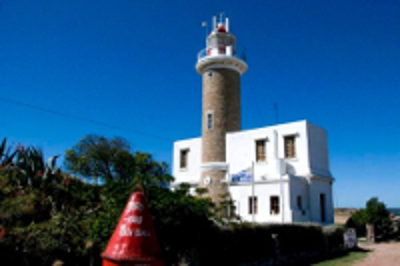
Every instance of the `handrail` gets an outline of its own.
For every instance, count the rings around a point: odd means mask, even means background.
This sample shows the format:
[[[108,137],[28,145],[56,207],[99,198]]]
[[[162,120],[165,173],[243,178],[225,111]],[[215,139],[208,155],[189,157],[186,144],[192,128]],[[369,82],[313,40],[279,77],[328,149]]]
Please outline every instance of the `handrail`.
[[[245,62],[246,62],[246,56],[244,52],[245,51],[234,51],[233,54],[228,54],[226,49],[224,52],[222,52],[217,50],[217,54],[210,55],[208,54],[208,50],[212,48],[207,48],[200,50],[197,56],[198,61],[206,57],[222,56],[224,55],[232,57],[237,58]],[[215,52],[214,50],[213,52]]]

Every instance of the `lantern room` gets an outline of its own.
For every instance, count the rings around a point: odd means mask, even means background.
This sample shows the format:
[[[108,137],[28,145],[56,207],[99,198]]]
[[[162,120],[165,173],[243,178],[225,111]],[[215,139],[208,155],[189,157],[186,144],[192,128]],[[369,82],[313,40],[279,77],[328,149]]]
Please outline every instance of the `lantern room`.
[[[224,16],[222,13],[217,18],[216,15],[213,19],[213,27],[211,32],[207,38],[207,56],[218,55],[223,55],[234,56],[236,53],[235,45],[236,39],[229,31],[229,18]]]
[[[237,55],[236,42],[236,38],[230,31],[229,26],[229,18],[222,13],[213,17],[211,31],[206,38],[206,48],[202,50],[198,53],[198,61],[196,67],[197,71],[201,74],[205,69],[214,68],[228,68],[237,70],[242,75],[247,69],[247,65],[244,58],[244,53],[240,56]],[[207,25],[205,22],[203,26]]]

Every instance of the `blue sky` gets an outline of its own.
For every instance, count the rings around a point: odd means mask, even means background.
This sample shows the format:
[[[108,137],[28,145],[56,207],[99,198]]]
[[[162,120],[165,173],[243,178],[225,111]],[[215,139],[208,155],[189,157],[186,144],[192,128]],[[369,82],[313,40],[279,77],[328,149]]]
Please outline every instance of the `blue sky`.
[[[279,123],[306,119],[328,130],[331,170],[336,179],[334,189],[336,206],[361,207],[371,196],[377,196],[391,207],[400,207],[400,118],[400,1],[394,1],[183,1],[138,1],[130,0],[110,1],[88,0],[84,1],[2,0],[0,4],[0,111],[2,118],[0,137],[6,137],[13,142],[42,147],[47,155],[61,154],[87,134],[94,133],[109,137],[120,136],[130,141],[134,149],[152,153],[156,159],[171,162],[173,140],[200,136],[201,130],[201,78],[195,70],[197,52],[204,48],[204,30],[200,23],[210,20],[215,13],[224,11],[231,17],[231,31],[238,37],[238,47],[246,50],[249,71],[242,77],[242,126],[244,130],[275,124],[274,102],[279,105]],[[118,127],[122,130],[45,112],[9,102],[9,99],[71,115],[82,117]],[[162,138],[154,138],[149,135],[156,135]]]

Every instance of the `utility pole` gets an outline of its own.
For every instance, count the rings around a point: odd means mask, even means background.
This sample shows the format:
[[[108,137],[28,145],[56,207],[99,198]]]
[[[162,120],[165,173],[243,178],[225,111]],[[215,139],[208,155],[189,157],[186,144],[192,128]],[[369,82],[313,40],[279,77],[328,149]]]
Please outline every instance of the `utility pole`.
[[[254,227],[255,219],[255,207],[254,209],[255,203],[255,197],[254,193],[255,195],[254,179],[254,160],[252,163],[252,169],[251,174],[252,174],[251,178],[252,182],[252,221]]]

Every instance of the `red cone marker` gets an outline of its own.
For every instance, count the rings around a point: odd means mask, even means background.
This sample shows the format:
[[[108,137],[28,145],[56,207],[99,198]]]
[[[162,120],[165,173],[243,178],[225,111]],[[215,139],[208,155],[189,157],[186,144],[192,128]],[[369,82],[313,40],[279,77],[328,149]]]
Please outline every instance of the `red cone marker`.
[[[106,249],[102,254],[103,262],[103,266],[163,266],[164,262],[161,258],[161,250],[158,240],[156,236],[152,218],[146,201],[143,192],[136,192],[131,194],[130,198],[117,226],[110,240]]]

